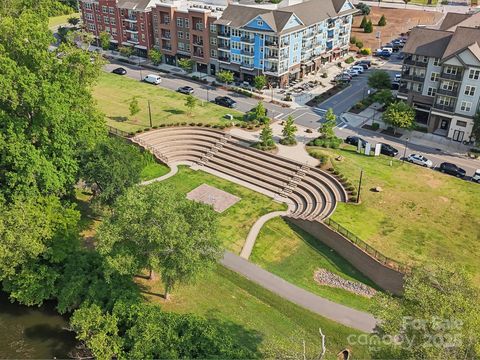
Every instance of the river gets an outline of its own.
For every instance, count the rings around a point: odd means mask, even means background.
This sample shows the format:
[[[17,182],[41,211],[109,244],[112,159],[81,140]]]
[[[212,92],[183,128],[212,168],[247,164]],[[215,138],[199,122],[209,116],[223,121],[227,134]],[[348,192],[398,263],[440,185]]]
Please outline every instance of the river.
[[[5,293],[0,292],[0,358],[20,358],[25,359],[30,358],[40,358],[44,359],[53,358],[67,358],[70,351],[74,349],[75,345],[75,338],[72,332],[65,330],[68,326],[67,319],[57,314],[52,304],[47,304],[41,307],[28,307],[17,304],[12,304]]]

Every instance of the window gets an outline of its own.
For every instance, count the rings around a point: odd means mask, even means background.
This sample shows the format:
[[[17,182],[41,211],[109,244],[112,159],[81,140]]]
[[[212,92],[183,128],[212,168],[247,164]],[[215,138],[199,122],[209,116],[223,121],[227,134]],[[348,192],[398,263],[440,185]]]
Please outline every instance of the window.
[[[156,23],[158,22],[158,18],[157,14],[153,14],[153,22]]]
[[[92,4],[90,3],[84,3],[84,8],[90,10],[92,9]]]
[[[429,87],[427,91],[427,95],[430,96],[435,96],[436,92],[436,89],[431,87]]]
[[[89,13],[86,13],[85,16],[86,19],[92,21],[94,20],[93,14]]]
[[[105,24],[109,24],[109,17],[105,16],[104,16],[104,22]]]
[[[185,35],[185,39],[188,40],[190,39],[190,33],[186,32]]]
[[[433,61],[433,66],[439,66],[439,63],[440,59],[438,58],[434,58]]]
[[[432,72],[431,75],[430,80],[434,82],[438,81],[439,73],[436,72]]]
[[[456,123],[457,126],[461,127],[465,127],[467,126],[467,122],[459,120],[457,120]]]
[[[457,74],[457,68],[449,66],[447,66],[444,71],[446,74],[450,74],[455,75]]]
[[[185,48],[185,44],[181,42],[179,42],[178,45],[178,49],[180,50],[184,50]]]
[[[97,17],[97,21],[99,21],[100,23],[101,19],[101,15],[97,14],[96,17]]]
[[[480,70],[472,70],[474,69],[470,70],[469,75],[469,79],[473,79],[478,80],[480,77]]]
[[[210,44],[216,46],[217,44],[217,38],[212,37],[211,39],[210,37]]]
[[[88,24],[89,30],[94,31],[96,30],[96,28],[94,24]]]
[[[109,7],[109,13],[113,15],[115,12],[114,7]]]
[[[236,54],[232,54],[231,57],[231,62],[241,63],[239,62],[241,62],[241,58],[240,55]]]
[[[117,29],[115,28],[111,28],[111,30],[112,36],[116,36],[117,34]]]
[[[105,32],[110,33],[110,27],[105,27]]]
[[[448,97],[443,96],[439,96],[437,99],[437,104],[442,105],[449,106],[451,101],[452,100]]]
[[[212,33],[216,33],[217,31],[217,26],[214,24],[210,24],[210,32]]]
[[[116,25],[116,21],[114,17],[111,17],[110,20],[110,24],[112,25]]]
[[[107,6],[102,6],[102,12],[104,13],[108,13],[108,11]]]
[[[412,90],[418,92],[422,92],[422,84],[418,83],[413,83]]]
[[[185,28],[189,28],[189,20],[190,19],[186,18],[184,20],[184,26]]]
[[[98,25],[98,30],[101,31],[102,31],[102,25]]]
[[[443,81],[441,85],[442,89],[450,91],[454,90],[453,89],[453,82],[447,81]]]
[[[140,25],[141,31],[144,31],[144,25],[142,22]]]
[[[142,41],[145,41],[145,34],[142,34],[141,37]]]
[[[472,102],[464,101],[462,101],[461,104],[461,106],[460,110],[463,111],[468,112],[470,111],[472,106]]]
[[[263,27],[263,21],[261,20],[257,20],[257,26],[262,27]]]
[[[190,44],[185,44],[185,49],[186,51],[190,51]]]
[[[155,37],[154,41],[155,43],[155,45],[160,45],[160,41],[158,37]]]
[[[477,87],[473,86],[467,85],[465,89],[465,95],[470,96],[474,96],[476,88]]]
[[[183,34],[185,34],[181,31],[179,31],[177,32],[177,36],[179,39],[183,39],[184,38]]]
[[[177,18],[176,24],[177,22],[177,27],[183,27],[184,25],[184,23],[183,18]]]
[[[216,58],[217,56],[217,51],[213,49],[211,51],[211,57]]]

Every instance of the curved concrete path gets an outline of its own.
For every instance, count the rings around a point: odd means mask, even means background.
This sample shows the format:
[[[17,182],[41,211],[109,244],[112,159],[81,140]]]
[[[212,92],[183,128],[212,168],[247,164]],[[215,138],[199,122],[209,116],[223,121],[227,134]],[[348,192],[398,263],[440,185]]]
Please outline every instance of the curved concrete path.
[[[140,185],[145,186],[143,185],[148,185],[152,183],[162,181],[167,179],[177,174],[178,172],[178,167],[176,163],[169,165],[171,171],[166,174],[157,178],[141,182]]]
[[[257,237],[261,229],[266,222],[275,217],[287,215],[291,212],[287,211],[277,211],[268,213],[260,217],[254,224],[250,230],[244,244],[240,254],[240,258],[241,257],[248,260],[250,256],[254,246]]]
[[[344,325],[365,332],[372,333],[376,325],[376,320],[371,314],[356,310],[340,304],[330,301],[296,286],[248,261],[226,250],[220,264],[245,277],[277,295],[317,314]]]

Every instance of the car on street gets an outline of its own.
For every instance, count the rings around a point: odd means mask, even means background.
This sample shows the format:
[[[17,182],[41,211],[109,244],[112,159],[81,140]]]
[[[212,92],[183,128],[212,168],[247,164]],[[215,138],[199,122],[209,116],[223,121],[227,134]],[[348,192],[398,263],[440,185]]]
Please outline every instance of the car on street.
[[[344,72],[350,75],[350,76],[355,77],[359,75],[361,73],[358,71],[353,69],[349,69]]]
[[[463,169],[452,163],[444,162],[440,164],[439,169],[442,173],[444,173],[458,177],[462,178],[466,176],[466,171]]]
[[[149,74],[142,80],[145,82],[150,83],[156,85],[160,84],[161,82],[161,77],[157,75],[153,74]]]
[[[350,68],[357,71],[360,73],[360,74],[364,72],[365,70],[363,66],[357,65],[355,65]]]
[[[188,95],[190,95],[194,93],[194,89],[192,87],[188,86],[182,86],[184,87],[179,87],[177,90],[177,92]]]
[[[363,68],[364,70],[368,70],[369,69],[369,65],[360,61],[358,61],[354,63],[354,66],[359,66]]]
[[[420,154],[410,154],[407,158],[406,160],[411,163],[419,165],[425,167],[432,168],[433,166],[433,162],[424,156]]]
[[[401,74],[400,73],[396,73],[394,76],[394,81],[400,81],[401,78]]]
[[[405,56],[404,53],[399,53],[396,58],[400,60],[403,60]]]
[[[380,152],[381,154],[389,156],[394,157],[397,155],[398,155],[398,150],[389,144],[381,143],[381,148]]]
[[[234,100],[227,96],[219,96],[214,99],[214,103],[218,105],[230,108],[234,108],[236,107],[236,103]]]
[[[337,82],[350,82],[352,78],[350,75],[346,74],[340,74],[336,76],[335,75],[334,81]]]
[[[113,69],[111,72],[118,75],[124,75],[128,72],[127,71],[126,69],[122,67],[118,67],[118,68]]]
[[[480,169],[477,169],[473,175],[471,179],[471,180],[476,182],[480,184]]]
[[[369,69],[370,68],[372,64],[371,60],[360,60],[355,63],[355,65],[367,65]]]
[[[345,143],[356,146],[358,146],[359,141],[362,145],[363,148],[367,142],[363,139],[357,136],[349,136],[345,139]]]

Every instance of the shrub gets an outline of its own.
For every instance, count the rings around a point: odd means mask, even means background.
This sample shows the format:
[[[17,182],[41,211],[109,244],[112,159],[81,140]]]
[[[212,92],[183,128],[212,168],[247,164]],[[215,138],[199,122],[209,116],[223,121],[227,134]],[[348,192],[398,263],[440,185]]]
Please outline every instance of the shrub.
[[[187,122],[184,122],[180,123],[180,125],[185,126],[187,125]]]
[[[196,123],[192,122],[188,124],[191,126],[195,126],[195,124]]]
[[[328,76],[327,72],[323,72],[321,76],[323,78],[327,78]]]
[[[346,190],[350,192],[354,191],[355,189],[355,187],[351,185],[350,185],[346,187]]]
[[[360,54],[365,55],[371,55],[372,51],[371,48],[363,48],[360,50]]]
[[[141,133],[144,131],[142,129],[138,129],[137,131],[136,129],[136,133]]]
[[[385,16],[384,17],[383,13],[377,24],[379,26],[385,26],[387,24]]]
[[[442,0],[441,3],[441,5],[448,5],[449,3],[449,1],[447,0]]]
[[[364,32],[367,33],[372,33],[373,31],[373,25],[371,21],[372,20],[368,20],[368,22],[366,24],[364,28]]]
[[[356,196],[358,194],[356,190],[353,190],[349,193],[353,196]]]
[[[167,125],[163,123],[158,126],[162,128],[166,126]]]
[[[130,137],[131,136],[132,136],[136,133],[132,131],[128,133]]]
[[[208,128],[212,126],[212,125],[208,123],[204,125],[204,126]]]
[[[364,29],[366,24],[368,23],[368,20],[366,16],[363,16],[362,20],[360,24],[360,28]]]
[[[364,44],[363,43],[362,41],[358,41],[354,44],[358,47],[356,48],[362,49]]]
[[[373,123],[371,127],[373,131],[374,129],[375,131],[379,129],[380,126],[379,123]]]
[[[350,196],[349,199],[350,202],[356,202],[357,199],[356,196]]]
[[[351,36],[350,39],[350,44],[354,44],[358,41],[357,40],[355,36]]]
[[[335,175],[339,175],[341,173],[337,170],[335,169],[331,172]]]
[[[151,128],[148,127],[144,128],[144,131],[149,131],[150,129]]]
[[[361,2],[354,6],[361,11],[362,15],[369,15],[370,11],[371,11],[370,6]]]
[[[195,125],[200,127],[203,126],[203,123],[200,122]]]
[[[350,64],[354,62],[356,60],[351,56],[345,60],[345,63]]]
[[[308,128],[304,131],[307,133],[313,133],[313,130],[309,128]]]
[[[222,124],[218,126],[218,128],[223,130],[224,128],[225,130],[225,125],[222,125]]]
[[[247,124],[246,123],[242,123],[241,126],[241,128],[246,128],[247,126]]]
[[[155,129],[158,129],[158,125],[155,125],[151,128]]]

